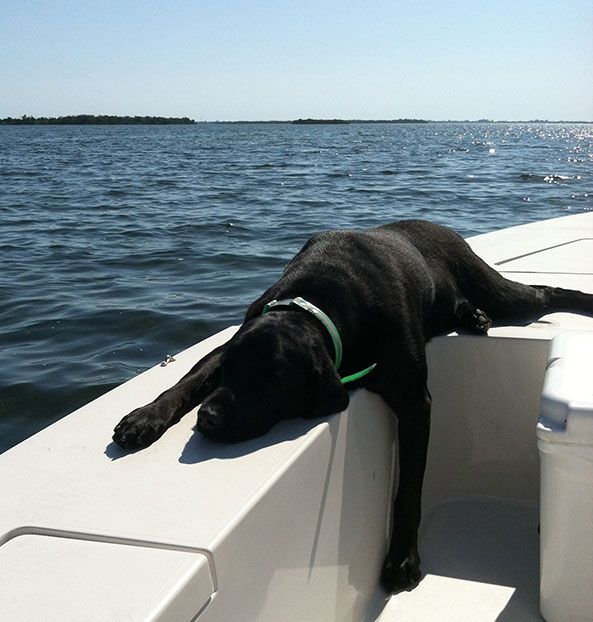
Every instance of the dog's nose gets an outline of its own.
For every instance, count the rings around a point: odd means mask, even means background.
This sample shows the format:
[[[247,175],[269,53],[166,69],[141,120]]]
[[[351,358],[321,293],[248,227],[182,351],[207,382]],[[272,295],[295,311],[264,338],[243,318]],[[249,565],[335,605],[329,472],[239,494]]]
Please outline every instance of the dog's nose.
[[[225,417],[222,413],[207,407],[202,407],[198,413],[198,423],[199,427],[205,430],[210,431],[219,429],[223,425]]]

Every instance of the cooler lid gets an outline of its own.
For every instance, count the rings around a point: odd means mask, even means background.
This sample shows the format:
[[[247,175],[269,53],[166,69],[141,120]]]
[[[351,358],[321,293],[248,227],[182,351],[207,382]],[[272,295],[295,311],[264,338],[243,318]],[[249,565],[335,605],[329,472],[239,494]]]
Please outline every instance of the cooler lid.
[[[552,340],[545,377],[540,408],[540,418],[538,424],[538,436],[552,442],[572,443],[593,446],[593,367],[590,363],[593,359],[593,333],[570,332],[559,335]]]
[[[25,620],[63,621],[74,620],[112,622],[116,620],[127,621],[191,622],[205,606],[214,591],[207,558],[201,553],[80,539],[75,537],[30,533],[24,533],[10,539],[0,546],[0,580],[3,596],[0,600],[0,619],[4,622],[21,622]]]

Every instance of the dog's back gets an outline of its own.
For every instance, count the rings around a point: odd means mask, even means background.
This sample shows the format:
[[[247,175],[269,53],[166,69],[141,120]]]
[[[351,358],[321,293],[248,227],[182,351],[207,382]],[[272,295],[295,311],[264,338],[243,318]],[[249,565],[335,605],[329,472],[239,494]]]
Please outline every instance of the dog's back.
[[[311,238],[287,266],[281,278],[248,308],[247,320],[261,313],[264,304],[271,299],[298,295],[319,301],[329,313],[353,322],[388,322],[394,319],[401,322],[403,317],[422,325],[425,338],[466,326],[459,319],[459,309],[468,305],[484,310],[494,321],[507,322],[511,320],[523,321],[553,310],[564,310],[593,314],[591,298],[571,290],[524,285],[507,279],[477,256],[463,238],[451,229],[422,220],[405,220],[362,231],[340,230],[321,233]]]

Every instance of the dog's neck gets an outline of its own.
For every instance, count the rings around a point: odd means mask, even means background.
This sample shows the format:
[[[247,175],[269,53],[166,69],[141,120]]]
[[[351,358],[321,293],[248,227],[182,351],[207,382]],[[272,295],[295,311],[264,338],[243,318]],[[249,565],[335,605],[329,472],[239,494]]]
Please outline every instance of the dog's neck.
[[[307,335],[329,358],[333,363],[335,355],[334,343],[329,333],[323,324],[309,312],[297,306],[274,307],[265,315],[258,318],[258,322],[263,322],[270,323],[282,330],[288,330],[293,335]]]
[[[332,341],[334,349],[334,365],[336,369],[339,369],[342,359],[342,342],[340,334],[336,326],[328,315],[321,309],[303,298],[299,297],[277,300],[273,300],[266,304],[262,313],[263,316],[268,313],[270,309],[282,307],[287,308],[294,307],[298,307],[306,311],[322,324],[328,333]]]

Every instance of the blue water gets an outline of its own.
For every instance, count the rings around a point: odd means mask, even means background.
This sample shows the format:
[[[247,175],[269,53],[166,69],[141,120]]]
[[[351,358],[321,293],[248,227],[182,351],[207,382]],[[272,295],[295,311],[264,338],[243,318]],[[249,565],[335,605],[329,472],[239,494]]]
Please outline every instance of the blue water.
[[[0,452],[97,396],[178,351],[233,323],[239,323],[246,305],[279,276],[282,267],[312,233],[327,228],[372,226],[402,218],[428,218],[469,235],[526,222],[593,209],[593,125],[471,124],[297,126],[208,124],[192,126],[108,127],[0,127]]]

